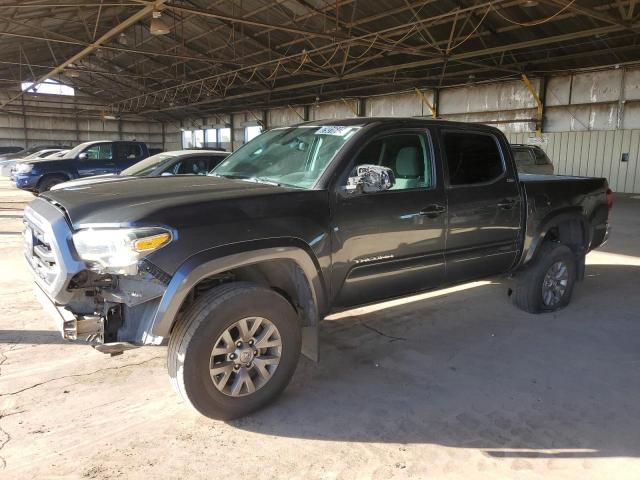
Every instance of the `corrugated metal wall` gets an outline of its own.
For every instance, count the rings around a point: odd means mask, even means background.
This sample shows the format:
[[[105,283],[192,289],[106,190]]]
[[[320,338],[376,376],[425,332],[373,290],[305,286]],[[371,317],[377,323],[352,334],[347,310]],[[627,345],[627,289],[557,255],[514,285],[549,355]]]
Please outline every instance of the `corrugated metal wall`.
[[[506,133],[510,143],[529,143],[534,142],[545,150],[553,163],[557,174],[584,176],[606,177],[609,181],[610,186],[615,192],[632,193],[640,193],[640,130],[610,130],[571,132],[562,132],[544,133],[541,139],[536,139],[532,133]],[[628,161],[622,162],[624,153],[628,154]]]

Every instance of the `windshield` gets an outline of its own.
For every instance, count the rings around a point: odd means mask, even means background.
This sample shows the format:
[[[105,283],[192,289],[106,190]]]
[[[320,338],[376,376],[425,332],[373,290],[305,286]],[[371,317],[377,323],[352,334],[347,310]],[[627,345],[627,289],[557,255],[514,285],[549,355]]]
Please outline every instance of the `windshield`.
[[[162,164],[166,163],[175,158],[175,155],[165,153],[161,153],[149,157],[122,171],[119,175],[126,176],[146,176],[152,172]]]
[[[341,148],[361,128],[356,126],[305,126],[289,128],[277,128],[258,136],[226,159],[211,171],[212,175],[304,188],[312,187]]]
[[[37,151],[32,153],[22,158],[27,159],[31,159],[38,158],[45,153],[43,152],[45,151],[39,150]]]
[[[73,159],[77,157],[80,153],[82,153],[85,148],[90,145],[94,143],[92,142],[86,142],[78,145],[69,150],[62,158],[65,159]]]

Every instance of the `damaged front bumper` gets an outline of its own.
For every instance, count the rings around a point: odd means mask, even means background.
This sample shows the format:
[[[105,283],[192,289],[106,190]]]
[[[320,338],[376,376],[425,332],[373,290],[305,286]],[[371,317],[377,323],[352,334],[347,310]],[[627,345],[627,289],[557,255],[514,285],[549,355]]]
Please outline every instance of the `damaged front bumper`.
[[[144,345],[159,345],[164,339],[151,334],[152,323],[161,297],[166,290],[167,276],[157,272],[152,264],[140,264],[140,274],[132,276],[102,275],[89,270],[84,262],[78,260],[73,247],[72,230],[62,210],[45,200],[38,197],[25,210],[25,257],[34,277],[36,298],[54,320],[57,329],[65,340],[85,343],[105,353],[117,354],[129,349]]]

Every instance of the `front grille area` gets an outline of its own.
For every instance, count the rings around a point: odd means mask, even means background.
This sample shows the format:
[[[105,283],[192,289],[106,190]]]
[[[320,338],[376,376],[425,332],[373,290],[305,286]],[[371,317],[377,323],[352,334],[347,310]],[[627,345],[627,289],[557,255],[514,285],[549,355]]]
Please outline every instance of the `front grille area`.
[[[59,305],[64,305],[73,298],[73,293],[67,289],[72,277],[86,268],[85,264],[74,256],[72,249],[72,229],[67,218],[62,210],[43,198],[37,198],[25,208],[24,217],[25,230],[24,234],[25,250],[25,257],[30,266],[36,281],[47,294],[52,299]]]
[[[60,273],[60,267],[51,244],[56,239],[49,239],[41,228],[27,217],[24,218],[25,227],[24,235],[25,237],[25,254],[28,261],[31,265],[35,274],[44,281],[47,286],[51,287],[56,281]]]

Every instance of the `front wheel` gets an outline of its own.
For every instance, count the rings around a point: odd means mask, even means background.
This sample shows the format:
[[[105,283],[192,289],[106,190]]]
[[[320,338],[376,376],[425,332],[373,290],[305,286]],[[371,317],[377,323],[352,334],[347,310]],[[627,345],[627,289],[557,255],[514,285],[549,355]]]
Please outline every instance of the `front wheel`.
[[[515,305],[519,308],[530,313],[550,312],[565,307],[570,301],[576,278],[576,262],[575,255],[568,246],[552,242],[544,243],[531,265],[515,276],[514,290],[512,297]]]
[[[246,415],[268,404],[284,390],[295,370],[301,350],[301,335],[296,312],[286,299],[272,290],[250,283],[239,282],[220,286],[206,293],[190,306],[170,337],[168,353],[168,369],[174,387],[187,402],[203,415],[218,419],[232,419]]]
[[[54,186],[58,184],[62,183],[69,180],[59,175],[48,175],[39,182],[37,186],[37,194],[41,194],[46,192],[50,190]]]

